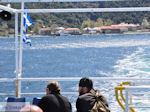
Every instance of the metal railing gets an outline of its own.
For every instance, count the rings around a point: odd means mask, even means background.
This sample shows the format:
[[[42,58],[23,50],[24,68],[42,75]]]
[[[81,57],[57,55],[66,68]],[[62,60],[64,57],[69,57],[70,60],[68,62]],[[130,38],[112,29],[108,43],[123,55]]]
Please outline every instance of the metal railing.
[[[142,106],[141,103],[142,103],[147,100],[149,101],[150,99],[150,91],[149,93],[150,89],[150,82],[137,82],[139,83],[133,82],[135,83],[127,82],[124,82],[120,83],[120,86],[116,86],[115,89],[116,98],[118,102],[121,107],[125,112],[129,112],[129,109],[132,112],[136,112],[135,109],[136,108],[150,108],[149,103],[147,106],[143,105]],[[133,96],[137,96],[138,98],[139,99],[135,98],[137,99],[133,99]],[[121,100],[119,98],[119,90],[120,92]],[[147,96],[147,98],[143,98],[142,95]],[[125,93],[125,98],[123,95],[123,90]],[[138,102],[139,104],[137,104],[137,102],[136,104],[137,100],[141,100],[139,101]],[[134,103],[136,103],[134,105],[133,102],[134,100]],[[124,102],[125,104],[125,105],[123,104]],[[147,91],[145,92],[142,91]],[[140,98],[139,96],[140,94]],[[120,101],[122,100],[122,102]],[[138,105],[140,104],[140,105],[140,106]]]
[[[132,103],[130,104],[128,99],[130,99],[128,98],[133,96],[132,95],[130,92],[132,91],[133,92],[138,91],[139,92],[143,90],[144,89],[149,90],[150,92],[150,85],[148,86],[130,86],[125,88],[125,98],[126,100],[125,105],[126,109],[125,107],[125,112],[129,112],[129,108],[133,107],[136,108],[150,108],[150,106],[141,106],[133,105]],[[131,99],[132,99],[133,98],[131,98]],[[143,101],[142,100],[142,102],[143,102]]]
[[[111,87],[110,88],[114,90],[114,86],[117,86],[118,83],[126,81],[131,82],[131,85],[130,84],[129,82],[128,84],[122,83],[124,85],[129,85],[131,86],[125,86],[127,87],[122,86],[122,89],[118,88],[120,89],[118,90],[122,90],[122,95],[124,91],[125,92],[125,96],[124,98],[125,104],[124,108],[125,112],[129,112],[129,108],[150,108],[149,106],[141,106],[133,105],[131,100],[135,100],[132,98],[135,93],[131,92],[132,91],[138,90],[139,93],[137,94],[145,94],[145,92],[141,91],[141,93],[139,92],[141,89],[145,89],[150,90],[150,79],[148,78],[136,78],[118,77],[88,77],[91,78],[94,82],[96,81],[100,82],[104,81],[114,83],[116,83],[117,84]],[[48,77],[42,78],[44,77],[41,77],[37,78],[18,78],[20,79],[14,78],[0,78],[0,83],[3,82],[16,82],[14,81],[18,80],[22,83],[19,85],[22,86],[23,81],[24,82],[35,82],[39,81],[39,82],[43,81],[48,82],[46,81],[54,80],[66,82],[77,82],[82,78],[80,77]],[[43,95],[46,93],[44,92],[39,91],[35,92],[30,92],[30,91],[28,92],[22,92],[18,93],[20,97],[23,95]],[[71,91],[67,92],[62,92],[62,94],[69,95],[78,95],[78,92],[76,91],[74,92]],[[0,93],[0,96],[5,96],[14,95],[14,93]],[[104,93],[105,95],[108,94],[108,96],[112,95],[112,93]],[[113,99],[115,100],[111,99],[114,100],[111,102],[117,102],[117,100]],[[97,88],[102,90],[104,89],[102,88]],[[101,87],[103,87],[102,83],[101,85],[100,83]],[[144,85],[145,86],[140,86],[140,85]],[[138,98],[141,100],[144,100],[142,99]],[[148,93],[149,95],[150,93],[150,92]],[[115,98],[115,97],[116,96],[112,97]],[[131,111],[134,112],[136,111]],[[103,84],[105,84],[104,82]],[[113,108],[112,106],[111,108]],[[16,93],[17,95],[17,92]],[[115,95],[115,92],[114,93]]]
[[[25,93],[21,92],[21,88],[22,84],[23,81],[27,81],[31,82],[36,81],[48,81],[52,80],[63,81],[80,81],[78,80],[82,77],[58,77],[34,78],[23,78],[21,77],[22,73],[22,54],[23,56],[22,49],[23,49],[22,40],[24,36],[23,34],[23,30],[24,26],[23,27],[24,20],[23,18],[24,12],[33,13],[40,13],[40,12],[44,13],[48,13],[67,12],[65,13],[72,12],[126,12],[145,11],[150,11],[150,7],[133,7],[127,8],[129,7],[123,8],[90,8],[82,9],[84,8],[78,9],[80,8],[76,9],[28,9],[24,10],[24,3],[27,2],[80,2],[107,1],[126,1],[124,0],[0,0],[0,3],[4,3],[13,2],[11,3],[20,2],[21,4],[21,9],[17,9],[11,8],[1,5],[0,4],[0,9],[3,10],[9,11],[10,12],[15,13],[15,40],[16,58],[16,78],[0,78],[0,82],[15,82],[16,92],[17,93],[15,93],[17,97],[20,97],[21,95],[44,94],[44,92],[31,92]],[[150,79],[148,78],[139,78],[121,77],[89,77],[92,79],[98,81],[112,81],[112,83],[114,82],[129,81],[136,83],[138,82],[138,83],[142,81],[144,85],[146,81],[150,82]],[[149,86],[143,86],[135,87],[137,86],[132,87],[128,86],[130,87],[123,88],[125,91],[125,111],[128,112],[129,110],[129,106],[128,102],[129,94],[132,95],[129,91],[131,91],[140,90],[142,87],[146,89],[149,89]],[[21,13],[20,36],[21,36],[20,40],[20,44],[19,42],[18,37],[19,36],[18,29],[18,14]],[[63,94],[79,94],[76,92],[63,92]],[[0,95],[12,95],[12,93],[0,93]],[[114,87],[112,85],[112,87],[114,91]],[[129,0],[125,0],[127,1]]]
[[[67,81],[71,82],[75,81],[79,81],[82,77],[38,77],[36,78],[0,78],[0,82],[15,82],[17,80],[22,82],[23,81],[33,82],[36,81],[48,81],[52,80],[63,81]],[[121,77],[88,77],[91,79],[95,81],[116,81],[120,83],[120,82],[129,81],[127,82],[131,81],[133,85],[134,84],[143,85],[143,84],[146,85],[150,85],[150,78],[137,78]],[[18,93],[21,94],[23,93]],[[25,94],[27,94],[26,92]]]

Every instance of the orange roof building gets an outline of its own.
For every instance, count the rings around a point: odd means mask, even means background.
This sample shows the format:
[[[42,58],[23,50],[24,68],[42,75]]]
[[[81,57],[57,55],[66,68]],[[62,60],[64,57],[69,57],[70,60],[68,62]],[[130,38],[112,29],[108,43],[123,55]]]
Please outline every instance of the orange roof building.
[[[40,35],[51,35],[51,29],[49,28],[41,28],[40,31]]]
[[[121,23],[116,25],[112,25],[110,26],[117,27],[124,27],[128,28],[129,31],[133,31],[137,30],[140,25],[138,24],[131,24],[125,23]]]
[[[101,29],[102,33],[122,33],[129,30],[127,29],[129,28],[124,27],[114,26],[102,26]]]
[[[81,35],[81,33],[79,28],[67,28],[64,30],[66,30],[68,34],[75,35]]]
[[[64,30],[71,31],[77,31],[81,29],[77,28],[67,28]]]

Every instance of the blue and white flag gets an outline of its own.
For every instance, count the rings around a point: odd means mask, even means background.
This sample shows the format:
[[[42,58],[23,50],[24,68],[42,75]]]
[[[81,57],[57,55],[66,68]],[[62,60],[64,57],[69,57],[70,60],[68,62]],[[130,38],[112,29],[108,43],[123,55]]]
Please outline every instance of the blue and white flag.
[[[33,24],[34,24],[30,18],[29,15],[30,14],[24,13],[24,26],[27,28]]]
[[[24,26],[23,35],[24,33],[23,41],[25,44],[29,44],[31,46],[32,45],[31,42],[30,38],[26,35],[26,28],[27,28],[33,24],[35,23],[31,21],[33,20],[31,20],[28,13],[24,13],[23,18],[24,16]],[[26,9],[25,6],[24,9]]]
[[[24,13],[24,24],[25,28],[27,28],[33,24],[35,23],[33,22],[32,22],[31,18],[30,18],[28,13]],[[26,9],[26,7],[23,8]]]
[[[25,31],[23,31],[23,33],[25,36],[23,38],[23,42],[26,44],[30,44],[28,45],[32,46],[30,38],[27,36]]]

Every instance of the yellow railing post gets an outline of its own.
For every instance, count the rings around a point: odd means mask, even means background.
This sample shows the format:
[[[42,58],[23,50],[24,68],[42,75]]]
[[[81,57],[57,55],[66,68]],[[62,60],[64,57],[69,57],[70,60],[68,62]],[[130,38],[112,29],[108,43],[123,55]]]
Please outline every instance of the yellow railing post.
[[[120,94],[123,101],[125,102],[125,98],[123,96],[123,92],[121,91],[125,90],[125,86],[124,88],[123,85],[131,85],[131,83],[129,82],[124,82],[120,83],[120,86],[115,87],[115,90],[116,98],[119,104],[124,111],[125,111],[125,107],[121,102],[119,99],[118,92],[120,89]],[[135,112],[135,110],[131,107],[129,107],[132,112]]]
[[[120,84],[121,88],[123,85],[131,85],[131,83],[129,82],[121,82]],[[120,90],[120,94],[123,101],[125,102],[125,98],[123,96],[123,90]]]
[[[119,104],[123,110],[125,110],[125,106],[123,105],[119,99],[118,92],[120,90],[125,89],[125,87],[122,87],[118,86],[114,88],[116,89],[115,90],[116,98]]]
[[[16,93],[16,97],[18,97],[18,79],[16,79],[15,82]]]

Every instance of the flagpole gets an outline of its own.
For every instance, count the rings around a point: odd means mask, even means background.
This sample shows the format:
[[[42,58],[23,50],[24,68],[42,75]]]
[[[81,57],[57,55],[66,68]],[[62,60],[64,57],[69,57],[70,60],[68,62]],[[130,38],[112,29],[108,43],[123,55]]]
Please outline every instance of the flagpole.
[[[18,78],[21,78],[22,76],[22,61],[23,47],[23,43],[22,45],[23,41],[22,43],[23,39],[23,35],[24,37],[23,32],[24,24],[23,26],[24,20],[23,18],[24,12],[25,11],[21,12],[21,23],[20,36],[21,34],[20,39],[20,46],[19,59],[19,71]],[[18,97],[22,96],[21,95],[20,92],[21,94],[21,80],[19,80],[18,83]],[[22,0],[21,5],[21,9],[24,10],[24,3]]]

